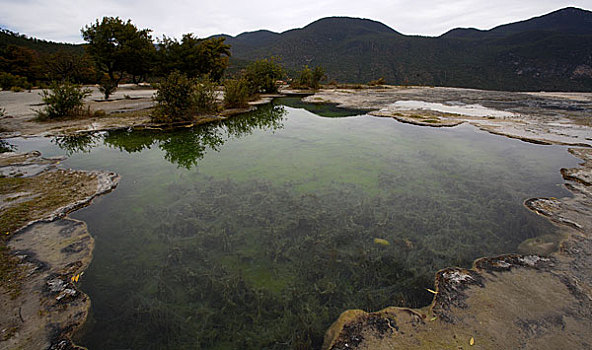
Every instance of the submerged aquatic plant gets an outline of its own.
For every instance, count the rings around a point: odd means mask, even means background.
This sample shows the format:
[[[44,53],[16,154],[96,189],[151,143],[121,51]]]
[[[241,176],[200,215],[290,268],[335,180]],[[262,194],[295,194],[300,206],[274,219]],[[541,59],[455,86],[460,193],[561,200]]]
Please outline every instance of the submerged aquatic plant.
[[[180,131],[164,132],[113,132],[104,138],[108,146],[130,152],[147,151],[137,157],[142,173],[134,177],[127,164],[117,163],[139,184],[123,183],[117,201],[89,208],[88,227],[101,228],[93,267],[84,277],[96,309],[97,330],[84,336],[84,344],[90,347],[160,349],[196,348],[211,349],[319,349],[328,326],[347,308],[361,308],[370,312],[390,305],[423,306],[431,302],[434,272],[447,265],[470,266],[474,258],[484,255],[511,252],[525,239],[554,231],[551,225],[526,211],[521,202],[526,181],[522,176],[509,177],[510,170],[492,173],[507,165],[506,158],[477,152],[458,143],[460,138],[445,142],[436,138],[418,143],[403,137],[398,143],[376,141],[398,130],[374,134],[371,128],[359,129],[369,118],[353,118],[343,122],[315,118],[302,111],[292,119],[283,118],[288,107],[269,106],[251,114],[235,117],[222,123]],[[298,127],[299,136],[281,129],[284,124]],[[209,150],[221,150],[220,154],[204,157]],[[254,130],[279,130],[272,135]],[[251,133],[253,137],[230,142]],[[161,157],[183,169],[170,166]],[[146,176],[145,169],[155,170]]]
[[[428,199],[418,194],[385,193],[369,197],[362,188],[334,186],[324,197],[297,192],[291,184],[280,186],[264,181],[237,182],[207,178],[205,182],[183,189],[184,193],[164,208],[152,206],[144,211],[144,222],[156,223],[139,238],[145,244],[167,246],[166,251],[135,261],[134,284],[130,290],[141,291],[129,296],[134,306],[123,308],[119,320],[109,332],[121,334],[134,333],[134,339],[122,342],[114,337],[118,344],[138,348],[220,347],[254,349],[320,348],[325,330],[345,308],[376,310],[392,304],[418,306],[427,304],[432,296],[424,288],[432,286],[433,275],[437,269],[453,262],[467,267],[475,257],[492,250],[503,251],[517,244],[521,238],[512,236],[512,226],[521,215],[492,224],[493,220],[483,221],[483,215],[473,210],[465,212],[463,221],[451,221],[448,212],[441,210],[442,199]],[[501,200],[508,205],[501,194],[492,196],[491,201]],[[381,232],[385,238],[376,239],[376,232]],[[168,192],[178,191],[174,186]]]

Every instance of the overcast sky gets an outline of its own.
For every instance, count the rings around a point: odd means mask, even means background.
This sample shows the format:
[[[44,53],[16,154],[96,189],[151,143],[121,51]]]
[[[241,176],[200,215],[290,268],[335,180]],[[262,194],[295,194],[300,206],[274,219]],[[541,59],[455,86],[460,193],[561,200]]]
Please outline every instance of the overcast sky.
[[[80,28],[104,16],[118,16],[123,19],[129,19],[140,28],[151,28],[155,37],[167,36],[180,38],[183,33],[193,32],[199,37],[206,37],[215,34],[237,35],[243,32],[264,29],[280,32],[294,28],[300,28],[319,18],[331,16],[346,16],[367,18],[379,21],[404,34],[438,36],[455,27],[472,27],[482,29],[489,29],[499,25],[526,19],[569,6],[592,10],[592,0],[411,0],[302,0],[298,1],[226,0],[0,0],[0,27],[38,38],[55,41],[81,43]]]

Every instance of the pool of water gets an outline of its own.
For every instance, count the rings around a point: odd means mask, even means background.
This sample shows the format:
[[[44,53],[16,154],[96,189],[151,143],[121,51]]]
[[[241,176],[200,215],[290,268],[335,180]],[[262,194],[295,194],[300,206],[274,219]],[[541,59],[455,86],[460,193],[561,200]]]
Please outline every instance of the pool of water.
[[[525,199],[537,196],[568,196],[558,169],[578,164],[563,147],[535,145],[485,133],[469,125],[434,129],[403,124],[390,119],[339,112],[333,106],[311,113],[292,100],[283,100],[223,123],[174,132],[120,131],[75,138],[10,140],[21,151],[39,149],[47,155],[69,154],[63,166],[82,169],[109,169],[123,176],[117,189],[71,216],[85,221],[96,240],[93,262],[81,280],[81,287],[92,299],[91,315],[78,341],[91,349],[319,349],[325,331],[344,309],[355,308],[371,311],[392,305],[416,307],[427,305],[433,297],[425,288],[433,288],[434,272],[448,266],[468,266],[480,256],[516,252],[523,241],[538,237],[553,241],[556,231],[551,224],[522,207]],[[341,116],[346,118],[322,118],[317,115]]]

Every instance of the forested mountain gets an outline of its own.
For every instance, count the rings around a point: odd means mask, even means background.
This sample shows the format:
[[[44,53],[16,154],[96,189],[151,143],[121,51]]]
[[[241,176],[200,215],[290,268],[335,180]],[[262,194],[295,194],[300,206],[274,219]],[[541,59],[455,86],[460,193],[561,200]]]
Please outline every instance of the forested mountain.
[[[486,31],[474,29],[454,29],[439,37],[424,37],[403,35],[381,23],[365,19],[338,17],[320,19],[303,28],[279,33],[260,31],[241,34],[235,37],[225,36],[227,43],[231,45],[234,59],[253,60],[273,56],[278,57],[287,68],[300,69],[305,65],[313,66],[320,65],[326,69],[329,78],[342,82],[362,83],[384,77],[389,84],[412,84],[450,86],[511,90],[569,90],[592,91],[592,12],[575,8],[566,8],[546,15],[515,23],[500,26]]]
[[[363,83],[382,78],[389,84],[407,84],[463,87],[506,90],[537,90],[592,91],[592,12],[570,7],[538,17],[485,30],[470,28],[456,28],[438,37],[406,36],[381,23],[366,19],[343,17],[331,17],[318,20],[302,28],[276,33],[265,30],[244,33],[237,36],[220,35],[231,47],[232,57],[229,73],[236,73],[250,61],[276,56],[289,71],[299,70],[306,66],[323,66],[329,79],[347,83]],[[0,30],[0,71],[24,77],[30,82],[49,79],[52,63],[72,60],[72,55],[79,56],[84,52],[82,45],[57,43],[31,38],[5,30]],[[92,72],[92,64],[84,57],[83,73],[78,80],[84,82],[94,81],[96,74]]]
[[[46,54],[55,53],[59,51],[68,51],[73,53],[82,54],[83,52],[83,45],[78,44],[60,43],[31,38],[21,34],[15,33],[5,29],[0,29],[0,48],[12,45],[26,48],[37,51],[39,53]]]

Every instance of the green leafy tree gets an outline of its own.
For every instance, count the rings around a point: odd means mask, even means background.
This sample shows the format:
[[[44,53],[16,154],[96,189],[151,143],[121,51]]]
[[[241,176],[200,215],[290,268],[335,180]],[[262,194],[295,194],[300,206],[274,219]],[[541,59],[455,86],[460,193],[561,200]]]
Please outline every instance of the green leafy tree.
[[[89,55],[94,59],[99,71],[104,72],[108,76],[110,85],[116,87],[124,76],[127,73],[135,77],[145,76],[150,70],[151,63],[154,58],[155,50],[150,34],[151,30],[145,29],[140,30],[128,20],[126,23],[118,17],[105,17],[100,21],[97,19],[95,23],[85,27],[81,30],[84,40],[88,42],[86,49]],[[106,91],[105,98],[108,99],[109,95]]]
[[[64,50],[60,50],[56,52],[45,56],[44,63],[48,78],[51,80],[68,81],[76,83],[84,83],[96,81],[96,71],[92,59],[86,54],[82,55]]]
[[[157,91],[155,96],[156,106],[152,117],[152,121],[162,123],[170,123],[188,121],[194,120],[195,115],[209,113],[217,111],[216,91],[217,85],[206,77],[199,79],[194,79],[188,78],[185,74],[175,71],[169,75],[160,83],[156,84]]]
[[[268,59],[264,59],[253,62],[247,66],[244,76],[248,83],[250,94],[265,93],[273,93],[277,92],[276,81],[281,79],[284,75],[284,68],[273,58]]]
[[[36,51],[28,48],[14,45],[8,45],[0,50],[0,71],[8,72],[14,75],[25,77],[30,83],[42,77],[41,70],[42,72],[40,56]]]
[[[318,66],[311,70],[308,66],[305,66],[303,70],[299,72],[299,75],[292,87],[296,88],[307,89],[318,89],[320,86],[320,81],[325,78],[325,72],[322,67]]]
[[[229,58],[231,54],[230,51],[230,45],[225,44],[225,38],[211,38],[202,41],[200,47],[201,66],[205,74],[207,74],[213,81],[220,81],[228,65]]]
[[[229,79],[224,82],[224,107],[229,108],[242,108],[248,106],[249,94],[249,88],[248,83],[244,77],[237,79]]]
[[[89,114],[87,110],[84,109],[84,98],[90,95],[91,91],[66,81],[61,83],[54,82],[51,86],[51,91],[43,90],[41,95],[45,106],[43,109],[37,112],[40,119],[52,119],[66,117],[77,117]]]
[[[152,117],[152,121],[156,122],[167,123],[181,121],[188,121],[192,119],[195,111],[192,98],[195,83],[184,74],[175,71],[167,76],[164,80],[156,85],[157,92],[154,98],[156,105]]]
[[[193,102],[196,109],[198,113],[203,114],[212,113],[217,111],[217,84],[213,81],[207,75],[203,77],[195,80],[195,85],[193,95]]]
[[[16,75],[10,73],[0,72],[0,88],[3,90],[8,90],[14,87],[22,88],[26,88],[30,87],[30,83],[28,83],[26,78]]]
[[[228,65],[228,59],[230,55],[230,46],[225,44],[223,38],[200,39],[193,36],[193,34],[184,34],[180,42],[175,39],[164,37],[159,42],[158,58],[160,74],[165,75],[169,74],[174,71],[178,71],[192,78],[208,75],[213,81],[219,81]]]

